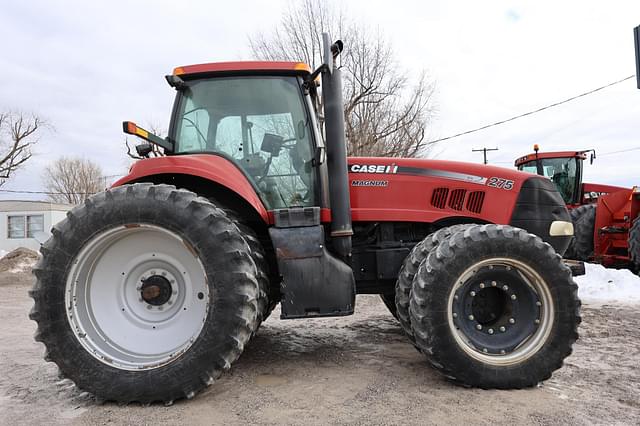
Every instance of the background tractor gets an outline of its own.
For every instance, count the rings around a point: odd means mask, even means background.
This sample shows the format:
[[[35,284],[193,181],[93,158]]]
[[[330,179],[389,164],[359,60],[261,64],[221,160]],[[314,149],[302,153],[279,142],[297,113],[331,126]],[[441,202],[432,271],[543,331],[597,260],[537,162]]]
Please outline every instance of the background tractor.
[[[595,150],[552,152],[540,152],[536,144],[533,153],[517,159],[514,164],[519,170],[531,172],[549,178],[555,185],[569,208],[575,232],[575,237],[565,254],[566,258],[600,263],[607,267],[625,267],[638,272],[640,268],[640,219],[640,190],[636,187],[630,188],[582,182],[583,165],[589,154],[591,164],[595,158]]]
[[[34,270],[37,280],[31,294],[35,302],[31,317],[39,325],[35,338],[46,346],[46,359],[55,362],[63,375],[103,400],[151,402],[190,398],[229,368],[279,301],[282,319],[352,315],[357,293],[381,294],[411,340],[435,369],[453,381],[469,386],[506,389],[532,386],[550,377],[570,353],[580,319],[576,284],[560,256],[569,244],[574,230],[563,199],[549,179],[508,169],[445,161],[387,158],[346,158],[340,69],[333,64],[343,45],[324,36],[324,64],[312,73],[306,64],[287,62],[240,62],[201,64],[176,68],[166,81],[177,91],[167,138],[160,138],[127,121],[123,130],[147,140],[137,151],[148,156],[151,143],[163,148],[165,156],[140,160],[111,188],[70,211],[66,219],[53,228],[51,238],[41,246],[42,258]],[[317,90],[322,79],[322,103]]]

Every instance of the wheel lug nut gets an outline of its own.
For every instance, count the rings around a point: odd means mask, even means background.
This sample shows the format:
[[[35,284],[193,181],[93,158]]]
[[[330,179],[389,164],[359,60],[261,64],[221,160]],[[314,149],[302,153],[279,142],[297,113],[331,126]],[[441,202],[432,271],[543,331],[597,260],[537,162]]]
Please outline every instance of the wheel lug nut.
[[[503,285],[502,289],[505,291],[509,290],[508,289],[508,286],[507,285]]]
[[[542,303],[539,301],[537,301],[536,304],[538,306],[542,306]]]
[[[504,350],[500,350],[501,355],[502,354],[505,354],[507,352]]]
[[[494,334],[494,330],[490,328],[489,330],[488,328],[488,333],[490,334]]]
[[[452,314],[453,318],[457,318],[457,313],[454,313]]]
[[[506,268],[506,270],[510,271],[512,269],[511,266],[507,265]]]
[[[539,318],[538,320],[537,318],[534,322],[536,323],[534,324],[539,324],[540,322]]]
[[[507,329],[503,326],[502,326],[498,329],[502,332],[505,332],[506,330]]]
[[[497,286],[497,282],[496,281],[492,281],[491,283],[492,287],[496,287]]]
[[[454,296],[455,301],[456,300],[458,300],[458,296],[456,293]]]
[[[475,291],[471,291],[470,294],[471,297],[475,297],[476,294]]]
[[[487,348],[483,348],[483,352],[485,353],[489,353],[488,352]]]
[[[473,315],[469,315],[468,318],[469,320],[473,321],[474,320],[474,316]]]
[[[511,299],[514,300],[518,299],[517,298],[517,297],[514,293],[512,296],[511,294]]]
[[[484,283],[480,283],[479,286],[482,290],[485,286],[485,284]]]
[[[481,330],[482,330],[482,325],[478,324],[476,325],[476,329]]]
[[[511,318],[510,317],[509,322],[510,324],[514,324],[515,323],[515,319]]]
[[[166,276],[167,274],[167,273],[163,271],[162,273],[161,271],[161,275],[163,276]]]
[[[151,305],[147,305],[147,309],[150,310],[152,309],[152,306]]]

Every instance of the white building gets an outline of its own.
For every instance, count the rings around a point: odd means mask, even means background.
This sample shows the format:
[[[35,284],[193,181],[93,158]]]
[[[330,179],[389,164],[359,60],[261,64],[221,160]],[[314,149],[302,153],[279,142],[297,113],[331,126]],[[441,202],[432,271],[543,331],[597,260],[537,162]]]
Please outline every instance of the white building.
[[[33,236],[40,232],[49,232],[53,225],[65,218],[66,214],[73,206],[65,204],[61,204],[42,201],[28,201],[0,200],[0,252],[4,251],[8,252],[19,247],[25,247],[38,252],[40,244]]]

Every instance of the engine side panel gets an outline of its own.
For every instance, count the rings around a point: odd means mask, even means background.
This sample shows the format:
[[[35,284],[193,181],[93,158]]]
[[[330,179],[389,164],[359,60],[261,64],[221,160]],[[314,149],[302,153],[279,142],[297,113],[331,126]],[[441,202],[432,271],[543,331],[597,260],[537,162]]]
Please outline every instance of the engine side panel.
[[[447,218],[464,217],[495,223],[509,223],[517,197],[523,182],[533,175],[504,168],[466,163],[436,160],[379,158],[349,158],[349,179],[351,194],[352,216],[354,222],[385,221],[436,222]]]

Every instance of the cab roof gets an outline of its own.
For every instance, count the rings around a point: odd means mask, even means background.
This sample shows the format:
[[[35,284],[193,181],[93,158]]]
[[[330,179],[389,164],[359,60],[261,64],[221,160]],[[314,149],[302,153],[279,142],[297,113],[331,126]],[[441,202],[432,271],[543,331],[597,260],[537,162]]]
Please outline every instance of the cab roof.
[[[521,157],[515,160],[515,166],[517,167],[522,164],[538,159],[561,158],[577,158],[583,160],[587,158],[587,154],[583,151],[557,151],[555,152],[544,152],[532,153]]]
[[[200,74],[212,74],[216,73],[235,74],[242,74],[246,73],[257,74],[294,74],[305,75],[311,73],[310,67],[306,64],[301,62],[273,61],[240,61],[236,62],[223,62],[199,64],[176,67],[173,71],[173,75],[182,77],[194,76]]]

